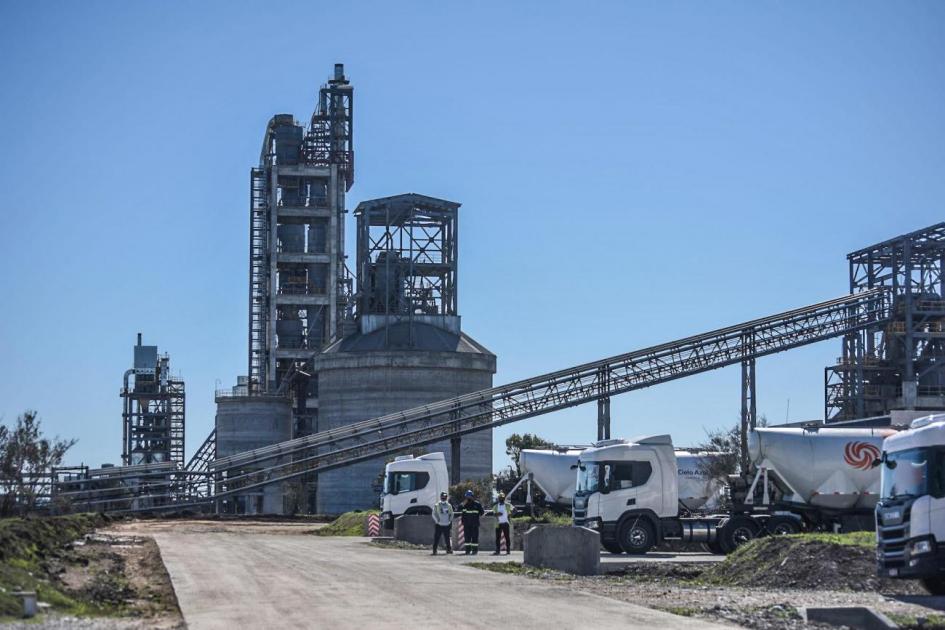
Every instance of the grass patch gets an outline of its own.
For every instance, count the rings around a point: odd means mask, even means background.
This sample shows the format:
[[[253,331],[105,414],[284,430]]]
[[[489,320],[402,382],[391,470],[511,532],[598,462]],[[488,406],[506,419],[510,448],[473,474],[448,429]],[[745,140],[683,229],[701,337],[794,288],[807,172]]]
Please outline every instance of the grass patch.
[[[487,571],[504,574],[519,575],[535,578],[549,579],[564,581],[574,580],[574,576],[563,572],[550,569],[526,566],[519,562],[470,562],[465,565]]]
[[[795,538],[800,540],[813,541],[832,545],[865,547],[873,550],[876,546],[876,533],[869,531],[856,532],[840,534],[828,533],[807,533],[788,536],[788,538]]]
[[[22,603],[10,593],[17,591],[36,591],[39,600],[48,603],[55,609],[75,615],[106,614],[110,611],[84,601],[79,597],[65,593],[46,573],[46,560],[57,557],[67,544],[82,537],[109,522],[105,516],[94,514],[77,514],[64,516],[37,518],[9,518],[0,520],[0,617],[19,617],[22,612]]]
[[[369,510],[365,511],[356,511],[343,514],[326,526],[313,531],[312,535],[323,536],[366,536],[366,517],[371,514],[379,514],[379,510]]]
[[[524,516],[513,517],[511,521],[515,524],[523,524],[527,525],[536,524],[543,524],[563,526],[569,526],[573,524],[573,520],[570,515],[558,514],[551,512],[546,512],[538,517]]]
[[[658,609],[676,615],[688,617],[694,616],[700,613],[701,609],[693,607],[679,606],[670,606],[666,607],[658,607]]]
[[[919,616],[910,614],[894,613],[887,613],[888,617],[901,628],[905,629],[932,628],[945,628],[945,615],[936,613]]]

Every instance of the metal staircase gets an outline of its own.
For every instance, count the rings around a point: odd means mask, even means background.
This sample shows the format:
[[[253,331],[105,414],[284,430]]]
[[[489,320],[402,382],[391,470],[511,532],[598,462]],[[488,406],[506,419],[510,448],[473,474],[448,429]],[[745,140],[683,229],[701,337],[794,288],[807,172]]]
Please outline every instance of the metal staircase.
[[[250,354],[248,370],[249,381],[248,385],[249,391],[265,391],[268,385],[268,363],[266,337],[269,325],[269,230],[269,192],[266,171],[260,168],[253,168],[251,173],[250,256],[249,283],[250,298],[249,303],[249,344]]]

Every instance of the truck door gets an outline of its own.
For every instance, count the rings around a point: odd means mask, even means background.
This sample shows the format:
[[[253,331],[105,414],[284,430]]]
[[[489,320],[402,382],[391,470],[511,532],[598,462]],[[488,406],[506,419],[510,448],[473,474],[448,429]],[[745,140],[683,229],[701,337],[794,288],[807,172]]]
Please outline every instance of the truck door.
[[[633,510],[651,510],[660,516],[663,511],[660,477],[653,472],[657,470],[655,459],[652,455],[640,453],[639,459],[603,463],[603,482],[606,492],[600,494],[601,507],[600,511],[606,521],[617,520],[625,512]]]

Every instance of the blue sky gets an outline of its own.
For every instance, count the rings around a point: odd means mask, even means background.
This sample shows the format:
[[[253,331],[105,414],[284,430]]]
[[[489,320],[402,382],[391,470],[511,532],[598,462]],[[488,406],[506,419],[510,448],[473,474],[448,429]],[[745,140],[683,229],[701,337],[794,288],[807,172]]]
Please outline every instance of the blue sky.
[[[847,251],[945,219],[945,4],[854,2],[347,3],[279,2],[275,11],[257,2],[7,2],[0,4],[0,144],[4,151],[0,204],[0,414],[9,422],[26,408],[38,409],[50,433],[79,438],[69,462],[118,462],[120,454],[120,387],[137,331],[168,353],[187,383],[188,456],[213,427],[213,390],[246,371],[248,169],[256,162],[265,123],[277,111],[306,118],[334,62],[343,62],[356,90],[356,182],[347,202],[414,191],[461,202],[460,307],[465,330],[498,355],[498,384],[838,296],[847,290]],[[615,435],[672,431],[677,443],[696,443],[709,429],[734,423],[739,409],[739,369],[731,368],[621,396],[612,403]],[[817,418],[823,414],[823,368],[839,355],[839,342],[831,341],[759,361],[759,411],[775,421]],[[534,431],[565,444],[593,439],[596,409],[592,404],[496,430],[496,464],[505,464],[502,441],[512,431]]]

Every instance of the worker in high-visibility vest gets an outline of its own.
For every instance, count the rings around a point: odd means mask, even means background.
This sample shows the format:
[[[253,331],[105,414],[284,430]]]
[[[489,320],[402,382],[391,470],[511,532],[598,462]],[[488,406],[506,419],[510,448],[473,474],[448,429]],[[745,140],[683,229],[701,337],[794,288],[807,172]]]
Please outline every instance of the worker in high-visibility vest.
[[[501,537],[504,536],[506,545],[506,555],[510,554],[511,548],[510,533],[512,510],[511,504],[507,503],[505,494],[501,492],[498,495],[497,502],[493,507],[493,513],[496,517],[495,544],[495,550],[492,555],[500,555],[500,543]]]
[[[479,537],[480,517],[484,514],[484,510],[482,506],[476,499],[472,490],[467,490],[465,493],[464,501],[461,507],[461,517],[464,530],[465,548],[466,555],[477,555],[479,546]]]

